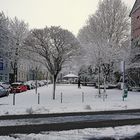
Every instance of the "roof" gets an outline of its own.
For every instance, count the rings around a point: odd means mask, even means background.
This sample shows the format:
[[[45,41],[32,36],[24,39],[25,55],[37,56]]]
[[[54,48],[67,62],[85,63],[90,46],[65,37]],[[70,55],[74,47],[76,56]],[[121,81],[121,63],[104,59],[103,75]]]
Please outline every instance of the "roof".
[[[12,85],[19,85],[23,83],[20,82],[14,82],[16,83],[12,83]]]
[[[74,74],[69,74],[67,75],[66,75],[62,78],[78,78],[78,76]]]
[[[140,8],[140,0],[136,0],[133,6],[129,16],[131,17],[131,14]]]

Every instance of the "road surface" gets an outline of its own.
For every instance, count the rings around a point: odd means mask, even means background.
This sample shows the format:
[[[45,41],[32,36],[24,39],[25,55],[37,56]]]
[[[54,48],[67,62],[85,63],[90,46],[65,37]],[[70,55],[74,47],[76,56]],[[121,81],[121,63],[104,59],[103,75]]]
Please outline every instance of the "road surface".
[[[140,124],[140,110],[125,110],[123,111],[113,111],[93,112],[88,112],[70,113],[66,113],[58,114],[60,113],[54,114],[35,114],[27,115],[7,116],[0,116],[0,134],[3,135],[7,135],[17,133],[38,133],[42,131],[57,131],[66,130],[77,129],[90,128],[107,127],[111,127],[127,125],[131,125]]]

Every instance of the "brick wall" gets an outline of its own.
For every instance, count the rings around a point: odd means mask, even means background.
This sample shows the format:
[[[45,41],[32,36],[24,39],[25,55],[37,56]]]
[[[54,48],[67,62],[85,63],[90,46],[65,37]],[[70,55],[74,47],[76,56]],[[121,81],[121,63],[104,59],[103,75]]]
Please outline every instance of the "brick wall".
[[[132,39],[134,39],[140,37],[140,8],[134,12],[131,16],[131,33]],[[139,6],[140,6],[140,5],[139,4]]]

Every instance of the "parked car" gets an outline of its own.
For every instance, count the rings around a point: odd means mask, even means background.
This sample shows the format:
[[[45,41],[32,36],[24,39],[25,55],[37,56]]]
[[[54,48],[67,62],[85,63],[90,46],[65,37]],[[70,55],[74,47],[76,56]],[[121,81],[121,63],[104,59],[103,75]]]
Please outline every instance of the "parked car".
[[[37,88],[36,87],[36,83],[37,82],[33,81],[32,82],[33,89]],[[37,86],[38,88],[38,85]]]
[[[9,95],[9,90],[4,87],[0,85],[0,97],[7,96]]]
[[[34,82],[32,81],[27,81],[23,83],[25,84],[23,85],[26,85],[28,90],[36,88],[35,87]]]
[[[18,93],[22,92],[27,91],[27,86],[21,83],[17,83],[19,82],[16,83],[12,83],[11,86],[10,93]]]
[[[44,86],[46,84],[42,81],[43,80],[39,81],[38,82],[40,86]]]
[[[117,85],[118,90],[119,89],[123,89],[123,83],[122,82],[118,82]]]
[[[104,86],[102,83],[100,86],[100,90],[101,89],[104,89]],[[105,85],[106,90],[107,89],[109,89],[109,86],[107,85]],[[95,86],[95,88],[98,88],[99,86],[97,83]]]
[[[43,85],[48,85],[48,84],[47,80],[43,80],[41,81],[45,84]]]
[[[7,82],[0,82],[0,85],[7,89],[10,89],[10,84]]]
[[[47,80],[47,83],[50,84],[52,83],[51,80]]]
[[[108,84],[108,88],[110,89],[114,89],[117,88],[117,84]]]

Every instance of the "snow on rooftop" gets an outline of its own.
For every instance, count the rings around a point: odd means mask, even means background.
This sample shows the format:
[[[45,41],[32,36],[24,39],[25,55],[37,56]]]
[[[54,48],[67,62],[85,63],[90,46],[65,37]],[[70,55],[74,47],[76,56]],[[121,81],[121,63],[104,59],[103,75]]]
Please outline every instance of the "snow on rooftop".
[[[78,76],[74,74],[70,73],[70,74],[64,76],[64,78],[78,78]]]

